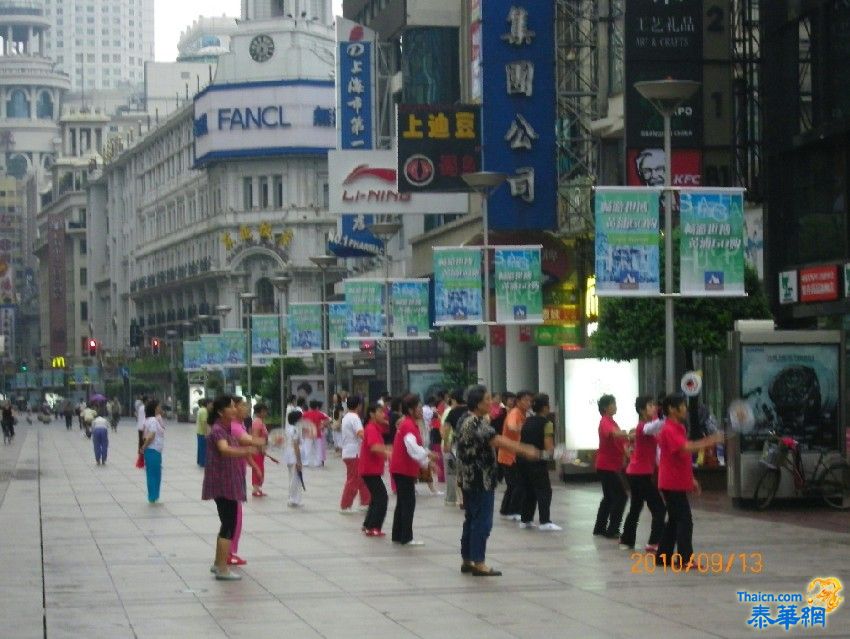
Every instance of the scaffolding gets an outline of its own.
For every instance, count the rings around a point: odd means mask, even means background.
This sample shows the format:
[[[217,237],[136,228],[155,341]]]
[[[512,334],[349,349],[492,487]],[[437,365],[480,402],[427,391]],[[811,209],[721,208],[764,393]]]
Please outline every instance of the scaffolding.
[[[761,61],[759,0],[733,0],[733,64],[735,99],[735,170],[737,184],[746,188],[748,201],[763,201],[763,193],[760,179],[762,162],[762,108],[760,98],[760,67]]]
[[[561,233],[568,235],[585,234],[593,230],[591,199],[591,190],[598,172],[599,138],[593,134],[592,124],[598,117],[599,88],[598,76],[597,36],[599,25],[599,9],[597,0],[556,0],[556,55],[557,115],[558,226]]]

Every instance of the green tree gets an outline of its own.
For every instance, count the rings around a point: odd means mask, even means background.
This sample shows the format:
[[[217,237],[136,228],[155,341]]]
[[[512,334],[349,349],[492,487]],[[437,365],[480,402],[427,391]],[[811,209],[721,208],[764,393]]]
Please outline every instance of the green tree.
[[[444,328],[436,333],[437,339],[447,346],[440,363],[443,374],[443,382],[449,388],[465,388],[477,381],[477,373],[472,370],[471,361],[473,356],[484,348],[486,344],[483,338],[476,332],[459,327]]]

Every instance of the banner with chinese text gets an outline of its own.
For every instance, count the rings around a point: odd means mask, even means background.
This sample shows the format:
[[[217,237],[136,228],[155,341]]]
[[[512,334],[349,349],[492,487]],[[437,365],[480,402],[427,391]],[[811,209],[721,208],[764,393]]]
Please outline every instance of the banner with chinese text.
[[[598,187],[595,192],[595,244],[596,296],[655,296],[660,294],[660,272],[659,268],[660,252],[659,215],[660,189],[646,188]]]
[[[744,269],[745,265],[744,240],[743,189],[682,189],[680,193],[680,291],[682,295],[697,296],[739,296],[745,294],[744,281]]]
[[[359,342],[348,339],[348,305],[344,302],[328,303],[329,341],[329,350],[332,352],[359,352]]]
[[[219,334],[202,334],[200,337],[200,351],[199,360],[202,368],[208,369],[213,368],[221,368],[224,363],[223,349]]]
[[[427,279],[391,280],[390,310],[391,322],[391,334],[394,338],[425,339],[430,339],[429,307],[428,303],[429,291],[429,283]]]
[[[308,354],[321,351],[323,346],[322,331],[322,307],[319,302],[312,303],[298,303],[289,305],[289,314],[287,320],[288,335],[287,350],[288,355],[301,354]]]
[[[481,257],[481,248],[451,248],[433,247],[435,323],[436,326],[483,324],[483,313]]]
[[[201,360],[202,350],[200,341],[183,341],[183,371],[190,372],[202,370],[203,365]]]
[[[496,320],[497,324],[541,324],[543,319],[541,251],[540,247],[496,247],[495,252],[495,276]]]
[[[246,341],[247,337],[245,331],[241,329],[223,329],[220,333],[220,341],[222,350],[223,364],[226,367],[242,367],[246,365],[246,349],[247,345]]]
[[[278,315],[267,314],[269,315],[252,315],[252,361],[254,366],[268,365],[271,361],[280,357],[280,319]]]
[[[383,280],[356,279],[358,280],[344,280],[344,289],[346,304],[348,308],[347,336],[349,340],[372,339],[384,337],[384,291],[385,285]]]

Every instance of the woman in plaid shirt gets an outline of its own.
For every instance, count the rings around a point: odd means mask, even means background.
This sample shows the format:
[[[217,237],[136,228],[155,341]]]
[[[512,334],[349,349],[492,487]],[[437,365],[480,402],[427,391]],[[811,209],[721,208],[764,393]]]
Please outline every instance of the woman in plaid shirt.
[[[255,446],[241,446],[235,435],[230,432],[230,424],[236,419],[234,402],[231,396],[221,396],[214,401],[209,416],[210,431],[206,441],[206,460],[202,492],[202,500],[213,499],[216,504],[221,524],[216,545],[215,562],[211,569],[217,580],[241,580],[241,575],[229,571],[228,563],[231,542],[236,526],[237,502],[246,500],[246,489],[244,465],[239,462],[240,458],[245,459],[258,452]]]

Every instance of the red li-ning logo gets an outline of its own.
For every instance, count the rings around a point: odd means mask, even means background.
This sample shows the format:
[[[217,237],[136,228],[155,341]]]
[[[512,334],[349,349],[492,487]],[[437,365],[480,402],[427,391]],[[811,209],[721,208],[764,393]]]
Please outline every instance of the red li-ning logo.
[[[418,187],[422,187],[426,186],[432,182],[435,176],[435,168],[433,163],[428,157],[418,154],[410,157],[406,160],[403,170],[405,179],[412,185]]]

